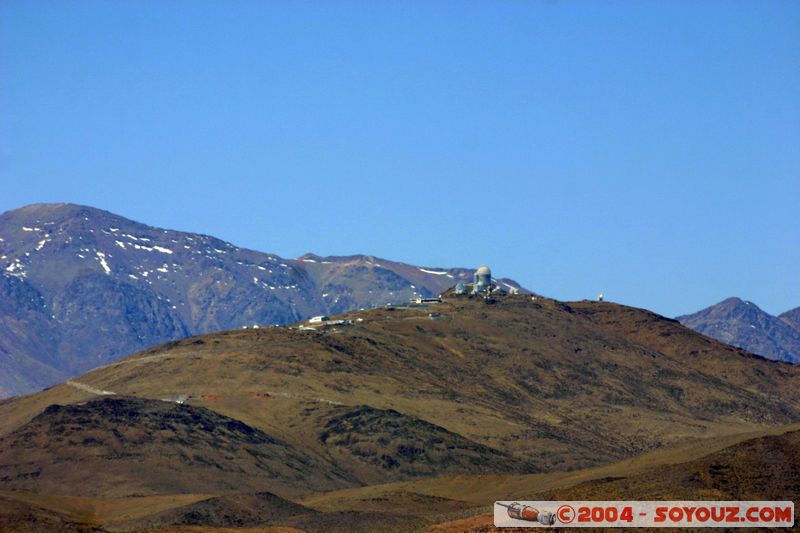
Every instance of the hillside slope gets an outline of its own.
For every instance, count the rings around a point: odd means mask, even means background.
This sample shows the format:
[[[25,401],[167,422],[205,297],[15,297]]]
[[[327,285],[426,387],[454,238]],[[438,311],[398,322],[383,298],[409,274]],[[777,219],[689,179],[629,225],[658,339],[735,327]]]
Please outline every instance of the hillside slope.
[[[112,396],[66,406],[52,405],[31,421],[0,440],[0,485],[5,489],[32,490],[56,494],[114,497],[192,492],[198,486],[211,493],[273,490],[285,495],[360,485],[370,481],[362,474],[371,467],[400,479],[436,474],[466,474],[482,472],[529,472],[535,469],[500,452],[474,443],[433,425],[396,413],[367,408],[341,409],[326,424],[319,441],[348,455],[354,464],[365,463],[366,468],[345,471],[304,447],[294,446],[246,424],[203,408],[163,401]]]
[[[729,298],[724,301],[693,314],[685,315],[676,318],[684,325],[713,338],[771,359],[800,363],[800,330],[794,326],[792,320],[796,315],[790,311],[779,317],[775,317],[765,312],[752,303],[736,298]]]
[[[322,467],[320,463],[282,441],[243,423],[201,408],[160,401],[114,397],[97,399],[84,404],[64,406],[53,405],[17,431],[0,440],[0,481],[4,488],[31,489],[58,494],[60,488],[71,487],[68,494],[91,496],[118,496],[189,492],[200,485],[211,492],[276,488],[289,493],[293,488],[313,486],[332,488],[348,484],[346,474]]]
[[[691,439],[749,431],[800,420],[800,367],[764,359],[696,334],[676,322],[639,309],[598,302],[565,303],[527,296],[505,295],[488,304],[482,299],[447,295],[431,317],[431,309],[379,309],[343,315],[354,322],[307,331],[280,327],[256,330],[241,330],[175,341],[96,370],[72,382],[32,395],[0,403],[0,434],[10,437],[49,405],[79,403],[102,393],[153,399],[188,398],[186,406],[203,407],[246,424],[321,462],[358,485],[461,472],[522,472],[553,471],[599,465]],[[40,449],[42,461],[51,452]]]
[[[681,460],[644,468],[631,474],[624,465],[609,465],[604,476],[588,473],[575,473],[578,479],[587,475],[595,479],[578,483],[573,480],[565,480],[560,488],[538,491],[536,483],[528,483],[528,491],[522,491],[528,499],[540,501],[577,500],[591,501],[638,500],[732,500],[755,501],[797,501],[800,497],[800,431],[795,430],[784,433],[751,438],[687,461]],[[493,525],[493,515],[487,512],[489,506],[474,511],[474,516],[443,521],[428,530],[432,533],[486,533],[498,530]],[[347,509],[356,505],[346,499],[341,506]],[[519,496],[506,494],[495,499],[515,498]],[[541,485],[553,484],[548,480]]]
[[[308,255],[296,261],[242,248],[209,236],[155,228],[101,210],[69,204],[37,204],[0,214],[0,366],[0,397],[33,391],[167,340],[246,326],[283,324],[312,316],[406,301],[414,295],[433,296],[472,274],[469,270],[423,268],[366,256],[324,258]]]
[[[746,441],[698,459],[677,465],[663,466],[644,473],[620,479],[592,481],[569,489],[547,493],[542,497],[556,499],[595,500],[619,499],[624,500],[644,499],[693,500],[797,501],[800,497],[800,432],[794,431],[782,435],[762,437]]]
[[[263,531],[285,532],[279,526],[305,531],[362,531],[389,530],[445,532],[492,531],[491,501],[518,497],[521,493],[532,499],[586,499],[590,500],[639,499],[691,499],[798,500],[798,488],[800,437],[796,425],[770,430],[759,436],[732,436],[733,443],[721,446],[719,442],[701,441],[692,449],[663,449],[643,456],[593,469],[535,475],[499,476],[493,475],[439,477],[317,494],[295,503],[267,492],[212,495],[172,495],[115,499],[57,497],[19,491],[0,491],[0,525],[15,530],[49,531],[55,528],[66,531],[173,531],[194,526],[191,531],[239,531],[231,528],[251,527]],[[461,495],[471,501],[453,499],[451,495]]]
[[[526,295],[501,295],[490,301],[446,292],[443,304],[413,308],[382,308],[340,315],[345,322],[319,326],[313,330],[285,327],[239,330],[173,341],[111,364],[39,393],[0,402],[0,489],[15,502],[9,512],[25,512],[23,504],[57,512],[69,500],[109,517],[78,513],[71,519],[88,527],[108,523],[165,527],[207,520],[223,527],[240,493],[247,502],[265,491],[321,512],[321,517],[276,500],[279,509],[289,509],[280,524],[307,530],[369,530],[379,524],[389,529],[413,523],[415,527],[477,512],[491,498],[567,486],[604,476],[629,477],[645,473],[654,464],[683,462],[740,441],[743,434],[764,434],[800,420],[800,367],[759,357],[716,341],[651,312],[604,302],[562,302]],[[239,511],[257,521],[276,524],[245,503]],[[119,496],[112,503],[98,496]]]

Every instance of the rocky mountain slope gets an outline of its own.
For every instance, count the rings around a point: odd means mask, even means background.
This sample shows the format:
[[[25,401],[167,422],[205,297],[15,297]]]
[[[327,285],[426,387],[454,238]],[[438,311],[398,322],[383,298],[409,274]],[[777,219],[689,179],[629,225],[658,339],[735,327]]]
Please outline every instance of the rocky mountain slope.
[[[209,236],[150,227],[101,210],[70,204],[36,204],[0,214],[0,369],[0,397],[36,390],[142,349],[171,339],[247,326],[283,324],[312,316],[400,302],[417,295],[432,296],[473,275],[471,270],[423,268],[366,256],[324,258],[308,254],[296,260],[240,248]],[[511,280],[502,280],[510,286],[519,287]]]
[[[800,421],[800,367],[759,357],[696,333],[674,321],[643,310],[602,302],[561,302],[528,295],[502,295],[491,301],[446,293],[443,303],[427,308],[381,308],[340,315],[345,322],[310,330],[285,327],[238,330],[189,338],[152,348],[41,392],[0,402],[0,496],[52,509],[71,498],[117,516],[115,524],[191,525],[199,515],[223,527],[235,493],[246,493],[249,502],[265,491],[321,512],[319,517],[269,496],[270,504],[288,511],[279,524],[309,530],[405,525],[423,517],[422,525],[484,505],[503,484],[518,483],[527,495],[545,479],[586,480],[578,471],[694,443],[708,453],[708,443]],[[86,513],[85,527],[108,524]],[[317,498],[321,490],[334,490],[336,501]],[[243,513],[257,523],[261,512],[255,509]]]
[[[747,350],[771,359],[800,363],[800,308],[785,313],[777,317],[768,314],[751,302],[732,297],[696,313],[677,317],[682,324],[704,334],[721,341]]]
[[[800,306],[791,310],[787,311],[783,313],[778,316],[781,320],[795,329],[800,331]]]

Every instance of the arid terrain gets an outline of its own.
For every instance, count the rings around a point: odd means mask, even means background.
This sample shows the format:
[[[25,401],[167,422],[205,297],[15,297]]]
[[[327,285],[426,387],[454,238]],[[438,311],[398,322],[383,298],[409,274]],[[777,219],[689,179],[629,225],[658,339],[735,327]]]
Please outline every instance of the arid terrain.
[[[22,523],[67,530],[266,531],[487,530],[493,500],[556,497],[750,498],[793,498],[798,492],[797,456],[800,415],[800,367],[767,360],[693,332],[677,322],[640,309],[603,302],[563,302],[527,295],[500,295],[489,301],[447,292],[441,305],[381,308],[335,316],[341,323],[241,330],[189,338],[150,349],[41,392],[0,402],[0,526],[12,530]]]

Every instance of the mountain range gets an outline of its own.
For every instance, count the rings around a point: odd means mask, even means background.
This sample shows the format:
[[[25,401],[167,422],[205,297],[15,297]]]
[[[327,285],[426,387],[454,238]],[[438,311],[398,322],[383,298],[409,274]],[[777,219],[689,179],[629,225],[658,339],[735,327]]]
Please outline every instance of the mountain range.
[[[247,327],[284,324],[314,316],[403,302],[413,297],[436,295],[458,282],[472,279],[472,268],[425,268],[368,256],[324,257],[308,254],[294,260],[242,248],[210,236],[151,227],[99,209],[71,204],[35,204],[0,214],[0,369],[0,398],[41,389],[150,346],[191,335]],[[500,279],[501,285],[521,289],[514,280]]]
[[[328,324],[239,329],[176,340],[143,351],[37,393],[0,401],[0,524],[10,529],[40,524],[40,530],[126,531],[248,527],[282,527],[310,531],[464,531],[488,512],[494,500],[523,499],[550,491],[581,495],[643,495],[663,499],[701,499],[708,496],[771,499],[798,496],[796,459],[800,411],[800,366],[770,360],[714,340],[655,313],[609,302],[565,302],[523,294],[499,294],[490,299],[444,291],[441,302],[425,307],[391,306],[339,314]]]
[[[45,390],[0,401],[0,530],[54,531],[216,531],[255,528],[271,531],[491,531],[491,501],[511,499],[795,499],[799,497],[800,373],[796,347],[800,308],[774,317],[735,297],[678,320],[611,302],[562,302],[530,293],[509,279],[496,280],[511,291],[487,298],[455,293],[451,286],[471,278],[472,269],[420,267],[368,256],[326,257],[308,254],[294,260],[245,249],[209,236],[153,228],[101,210],[68,204],[39,204],[0,214],[0,378],[6,394]],[[405,306],[409,298],[441,295],[442,302]],[[306,317],[330,314],[332,321],[308,324]]]
[[[676,317],[682,324],[698,332],[726,343],[772,359],[796,363],[800,363],[800,306],[775,317],[761,310],[755,303],[732,297],[696,313]]]
[[[319,315],[404,302],[413,297],[435,296],[460,281],[471,280],[472,269],[420,267],[365,255],[326,257],[308,254],[296,259],[241,248],[211,236],[154,228],[99,209],[71,204],[35,204],[0,214],[0,368],[0,398],[35,391],[161,342],[209,332],[287,323]],[[776,317],[739,298],[730,298],[703,310],[678,317],[679,322],[701,333],[768,358],[800,363],[800,306]],[[500,284],[527,293],[513,280],[501,279]]]

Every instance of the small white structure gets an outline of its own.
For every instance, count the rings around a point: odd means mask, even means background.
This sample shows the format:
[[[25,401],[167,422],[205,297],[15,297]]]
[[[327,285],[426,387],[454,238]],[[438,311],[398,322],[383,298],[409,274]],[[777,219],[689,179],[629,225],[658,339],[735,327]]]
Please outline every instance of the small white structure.
[[[321,315],[319,316],[315,316],[309,319],[308,323],[320,323],[325,322],[329,320],[329,317],[325,315]]]
[[[421,297],[411,298],[410,303],[421,305],[424,304],[429,304],[441,303],[442,301],[441,297],[433,297],[427,298]]]
[[[597,298],[597,301],[600,302],[604,301],[604,294],[602,293],[600,293]]]

